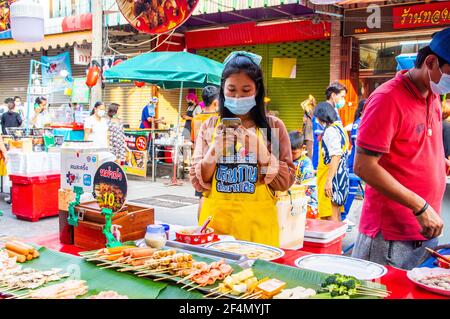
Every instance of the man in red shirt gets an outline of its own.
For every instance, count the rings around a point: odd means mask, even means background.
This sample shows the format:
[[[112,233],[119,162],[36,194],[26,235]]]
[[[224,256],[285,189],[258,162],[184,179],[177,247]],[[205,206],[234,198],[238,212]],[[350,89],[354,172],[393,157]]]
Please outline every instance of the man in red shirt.
[[[426,254],[425,247],[435,247],[443,228],[443,222],[439,215],[445,187],[446,164],[444,158],[441,109],[439,95],[450,92],[450,27],[435,34],[429,46],[422,48],[418,53],[414,68],[400,73],[393,79],[385,83],[375,90],[367,101],[357,140],[357,151],[354,167],[355,173],[368,183],[360,221],[359,235],[351,256],[405,269],[413,269]]]

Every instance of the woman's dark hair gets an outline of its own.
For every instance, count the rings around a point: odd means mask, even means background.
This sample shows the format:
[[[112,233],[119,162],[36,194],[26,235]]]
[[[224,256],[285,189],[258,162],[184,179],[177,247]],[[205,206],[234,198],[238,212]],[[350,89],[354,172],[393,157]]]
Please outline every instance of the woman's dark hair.
[[[214,101],[214,100],[218,99],[219,95],[219,90],[217,87],[213,86],[206,86],[202,91],[202,99],[204,103],[205,107],[209,107]]]
[[[37,97],[35,100],[35,104],[39,105],[43,102],[41,101],[46,101],[48,100],[44,97]]]
[[[291,145],[291,149],[294,150],[300,149],[303,147],[304,143],[304,138],[303,134],[298,131],[293,131],[289,132],[289,137]]]
[[[326,98],[328,101],[331,97],[332,93],[338,94],[342,91],[343,91],[347,92],[347,88],[343,85],[338,82],[333,82],[335,83],[331,83],[327,88],[325,92]]]
[[[363,112],[364,104],[365,106],[366,99],[363,99],[359,101],[358,106],[355,112],[354,118],[354,122],[360,118]]]
[[[109,117],[111,118],[115,115],[116,115],[120,106],[120,105],[116,103],[112,103],[108,106],[108,110],[107,112]]]
[[[450,62],[445,60],[432,51],[430,47],[429,46],[425,46],[418,51],[415,62],[414,64],[415,68],[421,68],[426,59],[429,55],[433,55],[437,56],[439,65],[439,67],[441,67],[445,64],[450,64]]]
[[[314,116],[319,119],[319,120],[328,124],[331,124],[338,120],[338,116],[335,109],[334,108],[330,103],[326,102],[320,102],[316,107],[314,111]]]
[[[271,141],[271,131],[265,110],[264,103],[265,90],[263,80],[262,69],[252,61],[249,57],[242,55],[238,55],[233,58],[226,64],[222,74],[221,84],[219,96],[219,113],[221,118],[232,118],[237,116],[224,106],[225,97],[224,94],[224,87],[226,79],[233,74],[237,74],[243,72],[254,81],[256,88],[256,94],[255,98],[256,102],[256,106],[251,109],[250,116],[258,128],[266,129],[267,133],[267,138],[270,143]]]
[[[95,103],[90,115],[91,115],[91,116],[95,114],[95,109],[96,109],[101,105],[103,105],[103,102],[99,101],[98,101]]]

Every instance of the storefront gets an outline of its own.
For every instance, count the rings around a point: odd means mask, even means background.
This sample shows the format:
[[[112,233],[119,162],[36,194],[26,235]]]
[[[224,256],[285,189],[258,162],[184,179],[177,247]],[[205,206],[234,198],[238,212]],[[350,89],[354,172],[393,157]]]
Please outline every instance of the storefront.
[[[359,96],[365,98],[377,87],[393,77],[396,73],[397,63],[395,59],[399,54],[415,53],[430,42],[433,34],[450,25],[450,1],[423,3],[382,6],[374,6],[363,8],[344,10],[344,37],[351,37],[359,43],[359,53],[360,57],[358,78],[359,84]]]

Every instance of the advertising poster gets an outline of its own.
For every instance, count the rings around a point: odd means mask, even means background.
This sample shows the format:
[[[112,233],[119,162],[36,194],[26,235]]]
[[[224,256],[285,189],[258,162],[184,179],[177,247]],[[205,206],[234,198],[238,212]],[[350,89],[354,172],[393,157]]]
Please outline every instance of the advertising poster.
[[[70,60],[70,56],[69,52],[65,52],[56,56],[41,56],[41,62],[48,65],[48,67],[42,66],[42,82],[44,86],[48,86],[53,88],[53,91],[63,90],[66,88],[71,86],[73,81]]]
[[[126,156],[125,160],[124,169],[127,174],[135,175],[137,176],[146,177],[147,172],[148,152],[149,132],[133,131],[125,131],[125,139],[127,146]]]
[[[94,177],[99,165],[99,156],[95,154],[90,153],[64,152],[61,153],[61,189],[71,189],[75,186],[83,188],[83,192],[93,193],[93,185]]]
[[[104,162],[97,170],[94,177],[94,190],[93,195],[101,209],[106,208],[110,209],[114,212],[117,212],[121,210],[125,203],[127,192],[127,181],[126,174],[119,165],[114,162]]]
[[[158,34],[165,33],[176,28],[181,25],[190,17],[199,1],[200,0],[137,0],[133,1],[125,0],[117,0],[117,3],[121,12],[131,25],[139,31],[150,34]]]
[[[10,21],[10,8],[9,10],[10,5],[16,1],[17,0],[0,0],[0,39],[2,39],[11,38]]]
[[[90,61],[91,61],[92,49],[92,44],[90,43],[86,43],[82,44],[74,44],[74,64],[77,65],[89,65]]]
[[[73,85],[71,101],[73,103],[79,103],[84,104],[89,103],[90,93],[89,87],[86,84],[86,78],[84,77],[82,78],[74,78]]]

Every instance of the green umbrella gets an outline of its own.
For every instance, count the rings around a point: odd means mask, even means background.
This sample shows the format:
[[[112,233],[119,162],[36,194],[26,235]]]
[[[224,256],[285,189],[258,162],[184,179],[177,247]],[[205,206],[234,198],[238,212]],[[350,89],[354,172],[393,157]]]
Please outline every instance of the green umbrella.
[[[180,89],[179,105],[178,110],[181,115],[182,93],[183,88],[202,88],[208,85],[214,85],[219,86],[223,69],[223,64],[215,61],[208,58],[186,52],[149,52],[125,61],[111,68],[104,72],[104,78],[108,80],[128,80],[141,81],[157,85],[165,89]],[[176,170],[178,159],[178,137],[175,148],[174,175],[172,181],[172,185],[179,185],[176,179]],[[177,130],[177,137],[180,123],[180,117],[178,117]]]
[[[220,85],[220,81],[223,68],[222,64],[208,58],[186,52],[151,52],[134,57],[119,64],[105,71],[104,75],[105,79],[122,80],[130,80],[141,81],[157,85],[164,89],[187,88],[202,88],[208,85]]]

